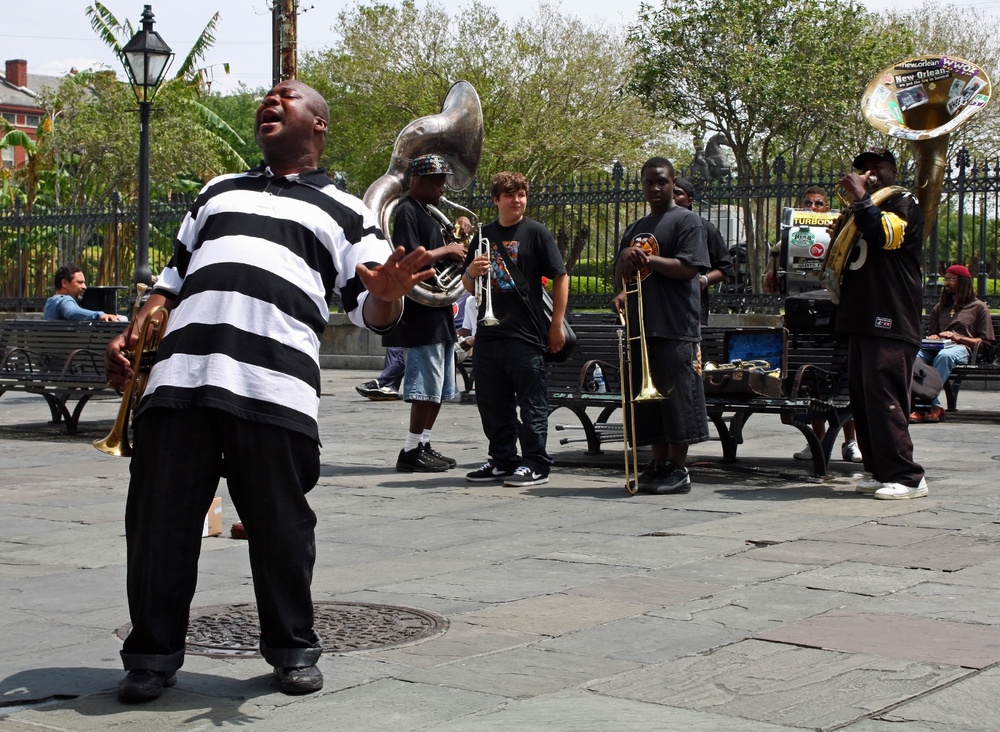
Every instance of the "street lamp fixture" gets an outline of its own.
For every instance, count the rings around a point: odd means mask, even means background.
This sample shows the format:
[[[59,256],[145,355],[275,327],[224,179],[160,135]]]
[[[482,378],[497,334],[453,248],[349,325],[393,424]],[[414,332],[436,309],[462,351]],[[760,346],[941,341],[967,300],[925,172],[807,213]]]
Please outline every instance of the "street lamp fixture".
[[[138,102],[140,114],[140,141],[137,234],[133,283],[151,284],[151,272],[149,266],[149,124],[152,102],[173,57],[172,51],[153,28],[154,16],[150,5],[144,5],[141,28],[121,49],[120,56]]]

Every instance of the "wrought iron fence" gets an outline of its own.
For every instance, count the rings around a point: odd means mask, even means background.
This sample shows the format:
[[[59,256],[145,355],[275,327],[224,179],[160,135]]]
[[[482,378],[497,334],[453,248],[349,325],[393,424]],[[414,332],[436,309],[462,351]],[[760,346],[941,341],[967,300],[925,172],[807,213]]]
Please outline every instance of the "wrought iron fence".
[[[0,310],[38,311],[52,290],[52,275],[60,265],[75,261],[84,271],[91,286],[126,286],[134,270],[135,204],[115,198],[82,208],[29,214],[18,208],[0,209]],[[637,170],[626,172],[617,162],[607,174],[564,181],[533,182],[526,215],[544,222],[554,234],[571,276],[571,305],[576,308],[603,308],[612,296],[611,262],[626,226],[646,212]],[[770,245],[778,240],[783,208],[796,205],[805,187],[817,184],[832,192],[841,174],[834,172],[785,175],[780,157],[769,180],[756,176],[748,180],[730,179],[696,182],[695,210],[717,225],[735,254],[736,275],[711,298],[713,311],[779,312],[780,298],[759,293],[761,273]],[[962,150],[947,170],[937,228],[932,231],[924,251],[925,295],[929,304],[937,301],[943,268],[958,261],[967,265],[976,277],[978,292],[989,300],[992,307],[1000,307],[1000,220],[1000,160],[972,161]],[[176,229],[191,201],[177,198],[152,202],[149,264],[155,273],[170,259]],[[466,190],[448,197],[489,221],[495,214],[484,177]]]

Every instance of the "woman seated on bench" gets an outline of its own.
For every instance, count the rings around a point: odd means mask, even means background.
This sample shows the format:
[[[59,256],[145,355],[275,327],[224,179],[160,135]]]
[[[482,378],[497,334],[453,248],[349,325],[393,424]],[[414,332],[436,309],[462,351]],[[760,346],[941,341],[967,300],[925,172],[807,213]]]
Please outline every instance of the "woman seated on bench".
[[[946,340],[942,347],[936,348],[926,345],[918,353],[918,358],[931,365],[938,371],[944,384],[955,365],[968,363],[972,350],[984,341],[994,341],[994,333],[989,309],[986,303],[976,298],[969,269],[963,265],[957,264],[948,268],[944,280],[944,288],[939,302],[932,310],[929,317],[927,341]],[[915,409],[910,416],[910,422],[935,423],[944,419],[944,410],[936,397],[929,410]]]

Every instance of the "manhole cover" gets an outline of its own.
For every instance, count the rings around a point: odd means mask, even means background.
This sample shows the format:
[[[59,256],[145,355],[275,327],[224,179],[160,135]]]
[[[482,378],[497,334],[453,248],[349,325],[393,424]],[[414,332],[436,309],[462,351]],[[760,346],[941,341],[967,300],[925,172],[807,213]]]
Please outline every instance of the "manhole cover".
[[[315,628],[322,641],[324,651],[339,654],[400,646],[413,643],[444,633],[449,626],[446,619],[428,611],[400,606],[346,602],[319,602],[314,604]],[[186,653],[214,657],[258,657],[259,621],[255,604],[219,605],[193,609],[186,639]],[[125,640],[131,629],[131,623],[116,630],[117,637]]]

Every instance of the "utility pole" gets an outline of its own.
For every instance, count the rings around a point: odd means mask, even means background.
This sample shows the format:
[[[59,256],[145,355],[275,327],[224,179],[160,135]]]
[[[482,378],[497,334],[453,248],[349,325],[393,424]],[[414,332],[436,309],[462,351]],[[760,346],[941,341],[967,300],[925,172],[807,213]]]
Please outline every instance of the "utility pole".
[[[297,26],[298,0],[273,0],[272,9],[272,86],[276,85],[282,81],[297,78]]]

